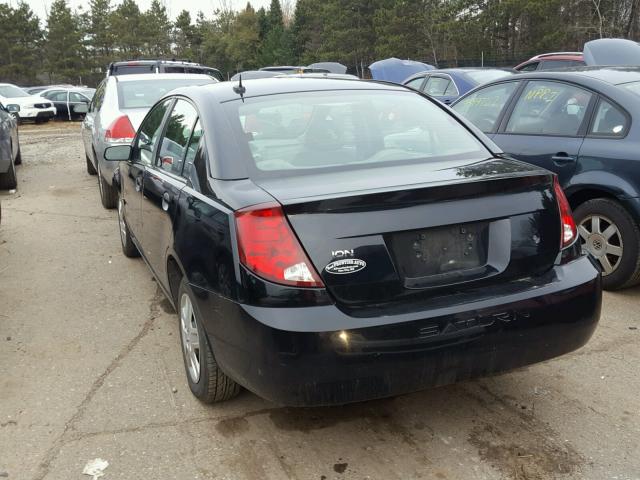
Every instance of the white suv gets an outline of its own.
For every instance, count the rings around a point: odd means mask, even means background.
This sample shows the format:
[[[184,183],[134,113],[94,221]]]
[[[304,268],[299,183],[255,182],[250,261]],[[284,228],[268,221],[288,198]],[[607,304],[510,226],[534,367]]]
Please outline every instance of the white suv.
[[[56,110],[51,101],[37,95],[31,95],[15,85],[6,83],[0,83],[0,104],[5,106],[9,104],[14,104],[19,106],[20,110],[17,115],[20,120],[35,120],[36,123],[46,122],[56,115]]]

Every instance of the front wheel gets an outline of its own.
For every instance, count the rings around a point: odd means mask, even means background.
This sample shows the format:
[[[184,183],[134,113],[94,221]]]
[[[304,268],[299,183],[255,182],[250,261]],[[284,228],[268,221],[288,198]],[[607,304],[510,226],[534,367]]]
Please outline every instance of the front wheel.
[[[21,151],[20,147],[18,147],[18,151],[14,162],[16,166],[17,165],[21,165],[22,164],[22,160]]]
[[[640,229],[624,207],[614,200],[602,198],[587,201],[576,208],[574,214],[582,244],[583,251],[590,253],[600,264],[602,271],[603,288],[607,290],[614,290],[630,287],[640,282]]]
[[[185,277],[180,284],[178,295],[178,311],[180,319],[180,333],[182,350],[186,373],[190,389],[194,396],[206,403],[213,403],[228,400],[239,394],[241,387],[223,372],[218,365],[201,322],[194,295]]]
[[[16,170],[14,162],[10,162],[8,171],[4,173],[0,173],[0,190],[6,189],[8,190],[17,188],[17,177]]]

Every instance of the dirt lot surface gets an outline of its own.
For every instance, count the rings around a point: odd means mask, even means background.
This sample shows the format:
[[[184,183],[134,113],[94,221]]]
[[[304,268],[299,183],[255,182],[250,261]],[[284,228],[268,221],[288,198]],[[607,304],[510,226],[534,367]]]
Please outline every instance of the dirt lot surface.
[[[125,258],[121,253],[115,212],[101,208],[95,177],[87,175],[78,123],[22,127],[21,134],[24,164],[18,168],[19,186],[16,193],[1,192],[2,222],[0,229],[0,478],[42,480],[91,478],[80,474],[87,461],[99,457],[109,461],[105,479],[461,479],[602,479],[640,480],[640,289],[605,295],[603,315],[595,336],[586,347],[565,357],[512,373],[390,399],[336,408],[292,409],[277,407],[247,392],[225,404],[205,407],[189,393],[180,353],[177,319],[142,261]]]

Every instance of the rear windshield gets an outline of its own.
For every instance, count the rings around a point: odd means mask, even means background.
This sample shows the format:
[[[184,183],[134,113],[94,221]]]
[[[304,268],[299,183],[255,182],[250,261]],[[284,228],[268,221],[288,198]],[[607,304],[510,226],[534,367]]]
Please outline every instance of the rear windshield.
[[[620,86],[625,88],[632,92],[633,93],[640,96],[640,81],[634,81],[636,82],[632,82],[621,84]]]
[[[513,73],[508,71],[502,70],[478,70],[476,71],[467,71],[466,74],[473,80],[478,84],[482,84],[490,82],[513,74]]]
[[[113,75],[123,75],[136,74],[155,73],[156,68],[155,64],[143,64],[139,65],[117,65],[113,67],[112,72]]]
[[[27,92],[15,86],[9,85],[0,86],[0,96],[10,98],[27,97],[31,96]]]
[[[460,160],[486,158],[488,153],[484,146],[452,116],[428,100],[415,93],[394,91],[324,91],[274,95],[229,102],[225,106],[240,143],[250,161],[250,166],[256,175],[275,175],[308,173],[338,169],[353,169],[404,163],[418,163],[456,158]]]
[[[118,83],[118,93],[119,105],[121,109],[132,108],[149,108],[160,98],[165,94],[170,91],[181,87],[206,84],[216,82],[212,79],[195,79],[191,78],[161,79],[150,77],[150,80],[123,81]]]

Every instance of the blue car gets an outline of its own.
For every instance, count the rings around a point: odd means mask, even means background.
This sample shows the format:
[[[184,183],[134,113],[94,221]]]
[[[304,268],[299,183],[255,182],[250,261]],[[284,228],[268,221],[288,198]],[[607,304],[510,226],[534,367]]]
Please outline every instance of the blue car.
[[[514,76],[484,85],[462,97],[451,108],[468,119],[487,135],[506,153],[519,160],[543,167],[556,173],[572,207],[583,247],[601,264],[604,288],[613,289],[629,287],[640,283],[640,121],[640,67],[582,67],[561,72],[541,71]]]
[[[485,68],[452,68],[444,69],[423,71],[415,74],[407,78],[403,83],[405,85],[427,94],[432,97],[446,104],[450,104],[459,97],[480,85],[514,74],[515,72],[507,69]]]

